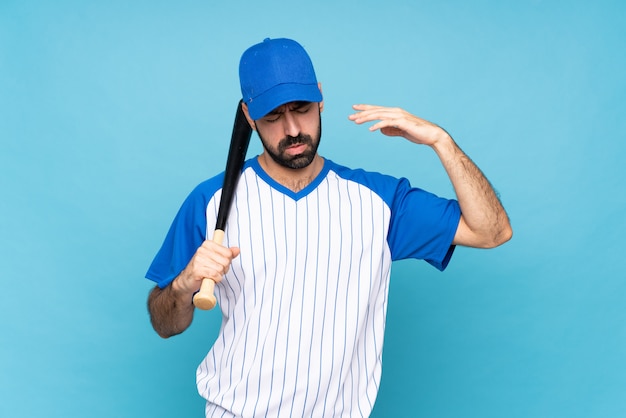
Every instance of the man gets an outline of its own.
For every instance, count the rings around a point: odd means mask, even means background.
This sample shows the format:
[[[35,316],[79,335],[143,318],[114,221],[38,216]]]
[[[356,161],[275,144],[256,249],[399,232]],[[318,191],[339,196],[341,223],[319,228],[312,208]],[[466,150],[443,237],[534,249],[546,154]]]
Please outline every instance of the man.
[[[209,240],[217,214],[223,176],[215,177],[199,185],[184,202],[146,276],[157,283],[148,300],[153,328],[164,338],[183,332],[191,323],[194,311],[191,299],[205,277],[217,282],[215,292],[224,318],[217,340],[197,370],[197,390],[207,401],[205,416],[249,417],[308,416],[368,416],[372,410],[380,382],[383,341],[391,261],[406,258],[423,259],[442,271],[447,265],[456,245],[486,248],[498,246],[511,238],[512,232],[507,215],[486,178],[443,129],[400,109],[358,104],[349,119],[358,124],[374,122],[370,130],[429,146],[437,153],[455,189],[457,200],[447,200],[410,186],[407,180],[343,167],[317,154],[321,133],[322,94],[309,56],[297,42],[287,39],[267,39],[244,52],[240,62],[240,79],[246,119],[262,140],[264,152],[246,162],[233,203],[223,247]]]

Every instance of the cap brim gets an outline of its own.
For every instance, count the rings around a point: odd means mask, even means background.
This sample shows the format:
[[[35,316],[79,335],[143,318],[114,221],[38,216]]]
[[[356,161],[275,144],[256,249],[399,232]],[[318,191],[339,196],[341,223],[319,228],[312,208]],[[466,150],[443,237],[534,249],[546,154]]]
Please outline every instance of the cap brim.
[[[317,84],[293,84],[281,84],[274,87],[260,95],[248,101],[247,105],[250,116],[253,120],[257,120],[263,117],[278,107],[287,103],[297,101],[318,102],[322,102],[322,95]]]

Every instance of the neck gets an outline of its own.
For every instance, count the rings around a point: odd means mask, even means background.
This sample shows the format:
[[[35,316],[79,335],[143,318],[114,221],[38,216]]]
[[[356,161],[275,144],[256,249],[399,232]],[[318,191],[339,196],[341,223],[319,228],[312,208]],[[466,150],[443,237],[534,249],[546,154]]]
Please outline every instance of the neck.
[[[258,162],[263,169],[273,180],[286,187],[294,192],[299,192],[310,184],[322,170],[324,163],[323,158],[317,154],[313,160],[308,166],[301,169],[293,169],[282,166],[278,164],[269,156],[265,152],[258,157]]]

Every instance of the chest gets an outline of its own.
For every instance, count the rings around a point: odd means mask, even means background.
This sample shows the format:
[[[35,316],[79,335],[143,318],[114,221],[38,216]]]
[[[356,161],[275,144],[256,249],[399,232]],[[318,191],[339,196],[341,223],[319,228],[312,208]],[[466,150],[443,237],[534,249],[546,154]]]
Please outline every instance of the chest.
[[[289,260],[295,260],[301,263],[312,258],[357,257],[383,251],[386,239],[390,216],[389,209],[379,197],[370,190],[354,182],[326,180],[308,194],[296,200],[259,181],[246,182],[238,189],[227,225],[226,234],[228,245],[241,247],[242,253],[261,253],[264,264]]]

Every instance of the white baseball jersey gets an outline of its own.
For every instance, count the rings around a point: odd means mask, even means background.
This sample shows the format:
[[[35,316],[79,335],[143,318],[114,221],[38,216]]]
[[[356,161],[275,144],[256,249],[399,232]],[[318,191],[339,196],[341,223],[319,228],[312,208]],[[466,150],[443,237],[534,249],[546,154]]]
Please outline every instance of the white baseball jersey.
[[[460,217],[458,203],[411,187],[407,180],[343,167],[326,159],[321,173],[307,188],[295,193],[272,180],[262,169],[256,158],[246,162],[227,223],[224,246],[238,246],[241,251],[215,292],[224,319],[217,339],[197,370],[197,390],[207,400],[206,417],[367,417],[372,410],[379,387],[391,260],[407,258],[422,258],[443,271],[455,247],[451,245]],[[202,242],[213,235],[224,174],[200,184],[185,201],[147,275],[162,287],[168,285],[186,265]]]

